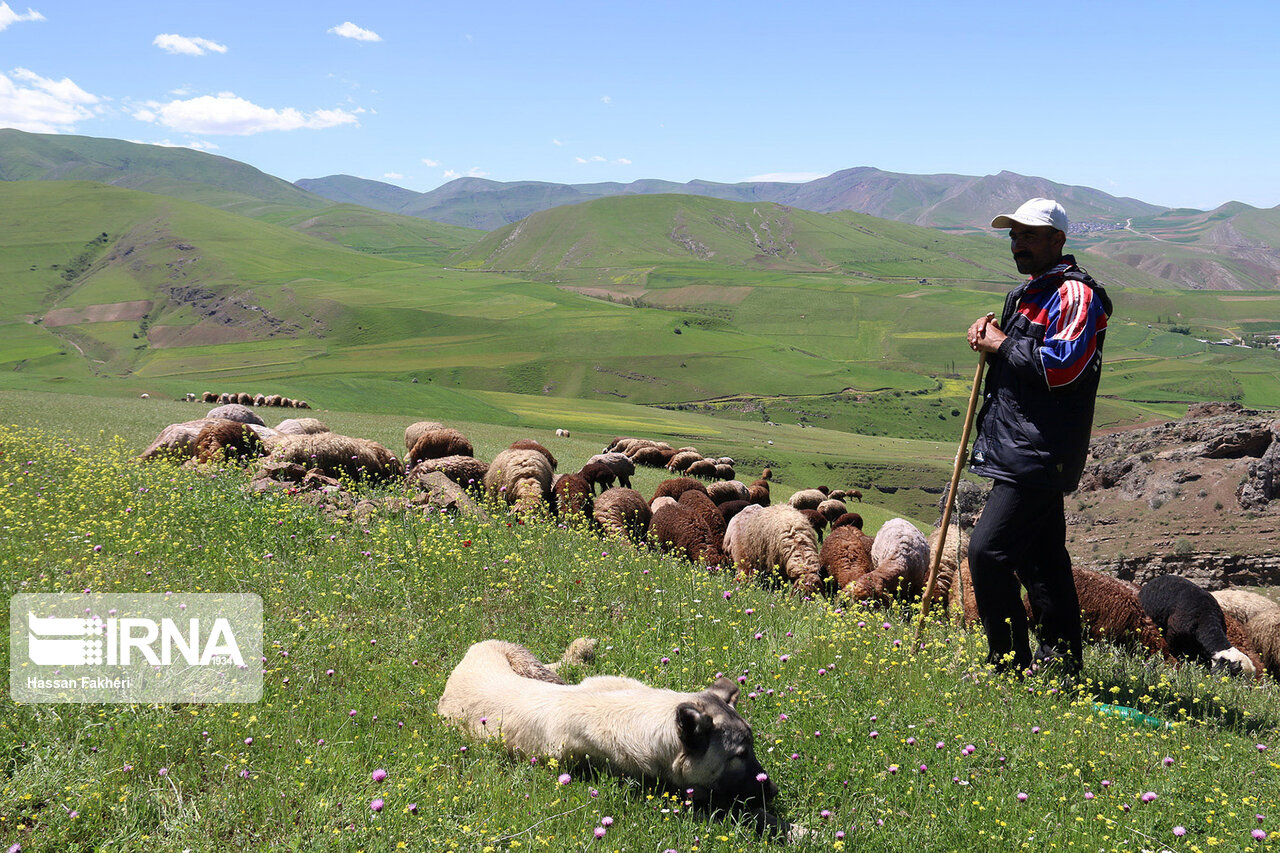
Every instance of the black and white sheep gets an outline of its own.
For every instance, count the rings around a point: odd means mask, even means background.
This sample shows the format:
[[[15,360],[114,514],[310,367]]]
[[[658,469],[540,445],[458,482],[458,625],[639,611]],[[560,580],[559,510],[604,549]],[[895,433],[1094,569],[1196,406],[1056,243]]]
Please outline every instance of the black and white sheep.
[[[1105,642],[1130,651],[1142,649],[1147,657],[1158,653],[1172,663],[1174,659],[1165,638],[1140,603],[1136,586],[1108,575],[1080,567],[1072,567],[1073,579],[1079,602],[1086,639],[1093,642]],[[1029,601],[1023,600],[1030,621],[1034,624]]]
[[[1228,639],[1223,610],[1211,594],[1186,578],[1174,575],[1163,575],[1146,582],[1137,594],[1142,608],[1162,632],[1171,652],[1176,658],[1194,660],[1213,669],[1252,676],[1257,673],[1253,662]]]

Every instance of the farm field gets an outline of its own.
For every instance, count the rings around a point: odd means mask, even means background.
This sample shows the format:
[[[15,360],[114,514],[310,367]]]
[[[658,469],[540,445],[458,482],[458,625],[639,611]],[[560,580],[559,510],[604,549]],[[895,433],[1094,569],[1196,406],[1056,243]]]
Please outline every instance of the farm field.
[[[469,850],[578,849],[740,851],[783,847],[778,839],[758,838],[747,820],[709,816],[672,792],[505,755],[497,745],[470,743],[433,712],[446,676],[470,643],[493,637],[516,640],[551,660],[577,635],[600,639],[598,660],[569,674],[627,674],[659,687],[699,690],[721,672],[741,678],[740,710],[755,729],[757,754],[781,790],[776,812],[807,830],[805,847],[857,850],[990,850],[1039,846],[1047,837],[1064,849],[1266,850],[1280,807],[1276,686],[1214,678],[1191,665],[1176,672],[1098,647],[1087,648],[1085,676],[1072,685],[1038,675],[1023,681],[993,677],[983,669],[981,636],[936,619],[916,651],[911,614],[815,600],[538,520],[497,513],[488,521],[396,507],[394,489],[361,492],[377,507],[358,516],[335,517],[283,494],[251,495],[241,469],[195,471],[134,463],[132,442],[92,432],[89,412],[78,432],[10,425],[7,407],[0,428],[1,565],[8,589],[22,592],[231,591],[261,594],[265,609],[264,698],[251,705],[6,705],[0,712],[0,739],[9,763],[0,787],[0,841],[26,851],[283,849],[316,850]],[[1096,704],[1135,708],[1169,728],[1100,713]]]

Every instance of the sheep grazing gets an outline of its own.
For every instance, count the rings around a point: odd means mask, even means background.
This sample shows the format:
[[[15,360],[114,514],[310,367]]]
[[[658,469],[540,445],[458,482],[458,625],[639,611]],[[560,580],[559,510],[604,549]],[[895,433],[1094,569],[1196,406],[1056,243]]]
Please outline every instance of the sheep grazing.
[[[709,479],[716,479],[716,465],[714,461],[705,458],[694,461],[686,468],[684,473],[688,476]]]
[[[484,490],[492,500],[503,500],[520,511],[530,511],[550,498],[553,474],[550,463],[544,454],[532,449],[508,449],[498,454],[492,461],[483,479]],[[430,438],[431,433],[419,442]]]
[[[1148,657],[1158,654],[1170,661],[1174,660],[1165,638],[1140,603],[1136,586],[1102,573],[1079,567],[1072,567],[1073,579],[1080,605],[1082,620],[1087,639],[1094,642],[1105,642],[1131,651],[1141,648]],[[1030,607],[1028,601],[1026,606],[1030,616]]]
[[[750,501],[740,500],[733,500],[718,504],[718,508],[727,525],[727,523],[747,506],[753,505]]]
[[[957,582],[960,564],[967,559],[969,537],[961,532],[957,524],[949,524],[944,541],[942,527],[935,527],[928,538],[929,556],[928,566],[932,566],[937,560],[938,569],[932,601],[943,600],[944,608],[949,611],[952,602],[951,587]],[[925,582],[927,584],[927,569]],[[976,613],[976,599],[974,605]]]
[[[769,481],[772,477],[772,473],[771,468],[765,467],[762,471],[760,479],[765,481]]]
[[[264,394],[258,393],[260,394],[255,395],[253,405],[260,407],[265,405],[265,399],[266,399]]]
[[[872,569],[871,549],[873,540],[864,534],[860,528],[852,525],[846,525],[832,529],[823,542],[819,554],[819,562],[824,583],[831,593],[848,588]]]
[[[558,428],[555,431],[555,435],[558,437],[562,437],[566,438],[570,437],[571,433],[568,429]]]
[[[594,488],[587,480],[577,474],[565,474],[556,478],[552,488],[555,510],[559,517],[566,520],[576,520],[582,523],[590,522],[592,518],[594,499]]]
[[[708,562],[717,564],[723,561],[722,545],[727,523],[716,504],[705,493],[691,489],[682,493],[677,500],[679,504],[692,512],[702,520],[711,532],[713,547],[707,555]]]
[[[200,399],[201,403],[218,403],[218,395],[215,393],[210,391],[206,391],[201,394]]]
[[[1280,680],[1280,604],[1260,595],[1243,590],[1229,589],[1212,593],[1228,619],[1233,619],[1240,624],[1249,644],[1255,649],[1265,670],[1272,678]]]
[[[403,465],[387,448],[374,441],[327,432],[307,435],[288,435],[268,454],[268,465],[295,463],[306,469],[314,469],[327,476],[335,478],[346,477],[352,480],[388,480],[403,476]]]
[[[210,419],[223,419],[235,421],[242,423],[265,425],[264,421],[251,408],[233,402],[217,407],[208,412],[206,417]]]
[[[612,487],[616,479],[616,475],[612,468],[602,462],[588,462],[576,475],[586,482],[594,495],[597,485],[602,492]]]
[[[715,563],[719,558],[719,543],[699,513],[667,496],[657,499],[663,503],[653,510],[648,532],[648,540],[651,545],[666,553],[674,553],[692,562]]]
[[[409,425],[405,430],[405,445],[406,451],[410,451],[420,438],[427,433],[445,429],[444,424],[433,421],[420,421]]]
[[[923,593],[929,569],[930,547],[924,536],[914,525],[902,518],[893,518],[884,524],[874,538],[872,553],[873,570],[858,579],[852,589],[851,596],[856,600],[869,599],[886,605],[895,599],[909,601]]]
[[[638,448],[634,454],[629,454],[632,461],[635,465],[642,465],[650,467],[664,467],[676,453],[669,447],[665,448],[654,445]]]
[[[488,463],[474,457],[463,455],[452,455],[430,459],[425,459],[410,468],[408,473],[427,473],[435,471],[442,473],[451,481],[464,488],[474,487],[482,483],[490,467]]]
[[[719,504],[729,501],[749,501],[750,495],[746,485],[736,480],[731,479],[712,482],[706,486],[706,492],[713,502]]]
[[[631,478],[635,473],[635,463],[623,453],[615,452],[606,452],[590,457],[588,464],[599,462],[609,467],[613,472],[620,486],[631,489]]]
[[[275,429],[282,434],[289,435],[317,434],[331,431],[327,426],[316,418],[292,418],[281,421]]]
[[[748,486],[748,499],[752,502],[766,508],[771,502],[768,481],[763,479],[758,479]]]
[[[733,466],[721,463],[715,464],[715,477],[719,480],[734,480],[736,477],[736,472]]]
[[[456,455],[463,456],[474,456],[474,449],[470,441],[458,430],[450,428],[443,428],[426,432],[421,435],[410,450],[406,460],[406,466],[411,468],[422,460]]]
[[[644,541],[651,517],[649,506],[642,495],[634,490],[626,487],[614,487],[605,491],[596,498],[593,509],[593,517],[607,535],[625,537],[638,544]]]
[[[167,459],[175,462],[191,458],[196,454],[195,443],[202,429],[214,421],[206,417],[186,422],[166,426],[152,443],[138,458],[142,461],[149,461],[159,459]]]
[[[816,509],[826,499],[826,494],[819,489],[806,489],[795,492],[788,500],[789,505],[797,509]]]
[[[858,530],[862,530],[864,526],[864,522],[861,514],[850,512],[846,512],[831,521],[830,528],[834,530],[839,527],[849,525],[855,526]]]
[[[547,459],[550,464],[553,471],[557,468],[558,462],[552,453],[544,446],[535,440],[531,439],[520,439],[510,444],[509,449],[523,449],[534,450],[543,454]]]
[[[820,569],[816,536],[808,520],[796,509],[787,504],[754,510],[750,507],[744,509],[730,523],[733,533],[726,529],[725,544],[726,552],[734,564],[749,574],[759,573],[771,576],[776,572],[804,592],[813,592],[820,588]]]
[[[1213,671],[1225,671],[1234,675],[1243,673],[1252,676],[1256,674],[1255,666],[1248,656],[1230,642],[1222,609],[1214,597],[1188,579],[1174,575],[1163,575],[1146,582],[1137,593],[1143,609],[1161,631],[1174,658],[1195,660]]]
[[[819,544],[823,541],[823,536],[827,523],[827,519],[822,513],[815,509],[801,509],[800,511],[805,517],[813,528]]]
[[[194,442],[195,458],[202,463],[243,462],[265,455],[267,451],[261,439],[250,424],[228,419],[216,419],[201,429]]]
[[[694,450],[682,450],[676,452],[668,462],[666,466],[669,471],[673,473],[684,473],[692,463],[700,460],[703,458],[701,454]]]
[[[832,522],[848,512],[846,505],[840,500],[828,498],[820,503],[817,507],[817,511],[823,515],[828,522]]]
[[[685,491],[694,490],[707,494],[707,486],[695,479],[688,477],[666,479],[657,486],[654,496],[655,499],[662,496],[669,496],[678,499]]]

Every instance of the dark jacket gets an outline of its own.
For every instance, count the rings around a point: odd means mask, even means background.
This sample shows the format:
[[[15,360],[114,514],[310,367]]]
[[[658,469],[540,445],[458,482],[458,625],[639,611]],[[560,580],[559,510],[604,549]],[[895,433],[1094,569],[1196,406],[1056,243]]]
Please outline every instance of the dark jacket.
[[[999,328],[1008,336],[997,352],[988,356],[988,370],[970,465],[973,473],[1022,486],[1069,492],[1076,488],[1086,459],[1101,365],[1101,352],[1112,304],[1104,289],[1076,264],[1073,256],[1064,256],[1060,265],[1016,288],[1007,296]]]

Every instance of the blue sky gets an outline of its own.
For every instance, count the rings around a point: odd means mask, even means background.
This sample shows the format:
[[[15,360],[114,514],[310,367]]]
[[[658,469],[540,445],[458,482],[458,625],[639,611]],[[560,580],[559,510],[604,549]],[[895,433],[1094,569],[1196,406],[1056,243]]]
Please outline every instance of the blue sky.
[[[801,181],[858,165],[911,173],[991,174],[1005,169],[1165,205],[1207,209],[1235,199],[1260,207],[1280,206],[1279,3],[1081,2],[1061,4],[794,2],[377,2],[83,2],[75,0],[0,1],[0,126],[191,146],[242,161],[288,180],[346,173],[426,191],[460,175],[578,183],[652,178],[733,182],[769,176]]]

